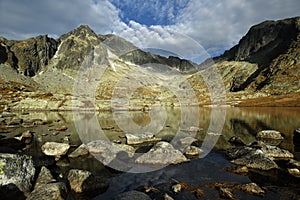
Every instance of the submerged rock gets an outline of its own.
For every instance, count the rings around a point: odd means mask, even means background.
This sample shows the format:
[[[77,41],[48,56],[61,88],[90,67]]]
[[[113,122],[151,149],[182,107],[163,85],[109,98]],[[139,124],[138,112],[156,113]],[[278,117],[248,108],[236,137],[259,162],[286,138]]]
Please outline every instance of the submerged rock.
[[[135,191],[129,191],[118,195],[113,199],[116,200],[151,200],[151,198],[146,194],[141,192]]]
[[[161,141],[161,138],[156,138],[154,134],[150,133],[147,133],[143,134],[127,134],[125,135],[127,140],[127,144],[131,145],[140,144],[146,143],[155,142]]]
[[[256,183],[250,183],[248,184],[244,184],[240,186],[241,190],[250,194],[259,195],[259,196],[264,195],[265,191],[259,187]]]
[[[180,151],[175,149],[172,145],[166,142],[158,142],[155,146],[146,153],[139,157],[135,160],[136,163],[145,164],[151,164],[155,165],[156,164],[160,165],[177,164],[188,161],[188,160]]]
[[[71,169],[68,174],[68,180],[70,184],[71,189],[75,192],[78,193],[91,193],[91,194],[96,192],[98,194],[105,191],[107,189],[109,185],[108,181],[94,176],[91,172],[84,170],[75,169]]]
[[[41,187],[38,187],[32,191],[32,192],[28,197],[26,200],[65,200],[67,197],[67,188],[65,184],[61,182],[57,182],[59,183],[51,183],[45,184]]]
[[[60,157],[66,154],[70,147],[70,145],[69,144],[53,142],[46,142],[41,148],[43,153],[46,155],[51,156],[53,156],[57,159],[55,160],[59,160]]]
[[[221,198],[230,199],[235,199],[235,198],[232,192],[232,189],[228,188],[224,188],[220,187],[219,190],[219,194]]]
[[[268,139],[279,140],[283,140],[284,138],[279,131],[273,130],[262,130],[264,131],[259,131],[261,132],[257,133],[256,137],[259,139]]]
[[[35,174],[35,170],[32,159],[29,156],[23,155],[10,154],[0,153],[0,186],[4,186],[12,184],[18,187],[18,189],[26,194],[30,191],[34,177]]]

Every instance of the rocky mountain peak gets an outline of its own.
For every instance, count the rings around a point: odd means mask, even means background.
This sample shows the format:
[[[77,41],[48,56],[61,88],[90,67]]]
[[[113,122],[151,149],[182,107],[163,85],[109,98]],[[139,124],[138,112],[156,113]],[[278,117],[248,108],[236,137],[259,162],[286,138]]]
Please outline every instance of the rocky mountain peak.
[[[72,36],[73,37],[77,37],[81,39],[90,38],[88,37],[93,37],[97,38],[97,34],[87,25],[80,25],[80,26],[74,29],[66,34],[62,35],[59,39],[59,40],[63,40],[67,38],[68,37]]]
[[[266,21],[251,27],[247,34],[242,38],[238,44],[229,50],[225,52],[222,56],[216,58],[216,60],[225,60],[246,61],[257,64],[262,67],[269,65],[271,61],[279,55],[286,52],[289,47],[294,40],[295,42],[299,33],[299,21],[300,17],[293,18],[275,21]]]

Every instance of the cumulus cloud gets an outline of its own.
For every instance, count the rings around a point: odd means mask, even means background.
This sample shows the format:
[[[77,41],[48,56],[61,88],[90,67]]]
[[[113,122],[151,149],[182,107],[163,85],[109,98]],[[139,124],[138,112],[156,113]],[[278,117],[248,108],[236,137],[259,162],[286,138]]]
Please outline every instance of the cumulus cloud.
[[[132,42],[139,47],[144,48],[157,48],[169,51],[186,58],[196,61],[202,60],[207,56],[206,52],[214,56],[219,54],[236,44],[252,25],[267,20],[274,20],[291,17],[299,15],[299,10],[300,4],[299,0],[287,0],[283,1],[279,0],[216,0],[176,0],[172,1],[166,0],[151,0],[147,1],[133,0],[55,0],[50,1],[36,0],[0,0],[0,35],[10,39],[22,39],[40,34],[48,34],[51,36],[59,36],[77,27],[81,24],[87,24],[96,32],[101,34],[114,33],[119,35]]]
[[[42,0],[18,0],[14,1],[8,0],[0,0],[0,23],[1,27],[0,31],[0,35],[12,39],[22,39],[40,34],[48,34],[54,36],[59,36],[75,28],[81,24],[87,24],[97,32],[102,33],[109,33],[115,30],[121,29],[125,24],[121,22],[118,16],[119,11],[108,1],[104,0],[97,2],[90,0],[63,0],[65,1],[57,0],[46,1]]]

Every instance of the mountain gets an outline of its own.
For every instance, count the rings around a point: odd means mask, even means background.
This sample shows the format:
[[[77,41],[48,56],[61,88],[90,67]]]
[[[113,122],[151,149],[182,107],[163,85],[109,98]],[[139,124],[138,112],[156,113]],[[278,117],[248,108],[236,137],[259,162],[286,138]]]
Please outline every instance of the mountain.
[[[287,89],[287,85],[281,85],[285,83],[293,83],[292,81],[300,80],[299,67],[298,61],[299,61],[300,23],[300,17],[275,21],[266,21],[252,27],[250,29],[246,35],[240,40],[238,44],[218,57],[214,58],[215,62],[228,61],[242,61],[257,64],[258,68],[247,80],[243,81],[238,84],[234,84],[230,91],[235,92],[251,88],[257,91],[267,87],[273,87],[273,90],[278,90],[283,87],[288,90],[285,92],[292,92],[295,88],[291,87]],[[296,88],[300,88],[298,84]]]
[[[141,50],[121,37],[112,34],[106,35],[97,34],[86,25],[82,25],[56,39],[50,38],[46,35],[39,36],[20,41],[0,39],[0,88],[1,86],[0,108],[9,107],[13,109],[35,109],[72,110],[72,97],[78,84],[87,84],[79,79],[83,79],[93,83],[92,85],[86,85],[88,90],[95,90],[96,105],[97,109],[107,109],[112,105],[106,102],[115,96],[120,97],[126,93],[131,95],[130,106],[134,109],[140,109],[153,104],[159,104],[177,106],[181,103],[192,105],[198,104],[207,105],[216,103],[211,99],[226,100],[229,105],[242,106],[297,106],[300,99],[300,68],[299,64],[300,54],[299,42],[300,17],[275,21],[266,21],[252,27],[236,46],[226,51],[222,55],[206,61],[199,66],[187,60],[181,59],[173,55],[166,57]],[[190,94],[195,94],[198,102],[191,98]],[[120,107],[124,106],[124,102],[115,102]],[[82,70],[90,71],[86,74],[79,74]],[[214,67],[217,71],[218,75],[213,74]],[[124,88],[120,93],[119,88]],[[78,102],[79,106],[84,102]],[[226,99],[223,94],[226,93]]]

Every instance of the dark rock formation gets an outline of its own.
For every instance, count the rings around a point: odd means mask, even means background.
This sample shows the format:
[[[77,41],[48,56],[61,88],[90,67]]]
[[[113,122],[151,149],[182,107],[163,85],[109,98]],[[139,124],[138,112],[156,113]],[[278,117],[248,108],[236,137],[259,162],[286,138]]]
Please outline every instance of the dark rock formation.
[[[57,48],[57,42],[54,38],[50,38],[46,35],[42,35],[34,38],[30,38],[22,41],[9,41],[2,39],[1,42],[0,64],[6,62],[18,71],[18,72],[27,76],[33,76],[45,66],[49,64],[50,59],[54,56]]]
[[[229,90],[233,92],[244,90],[248,87],[250,87],[255,90],[260,90],[265,87],[272,85],[272,90],[277,89],[282,89],[282,83],[290,78],[296,81],[299,77],[299,73],[295,72],[294,68],[299,61],[299,50],[300,17],[275,21],[266,21],[252,27],[236,46],[227,51],[222,55],[213,59],[215,62],[228,61],[244,61],[257,64],[259,68],[246,80],[240,81]],[[285,93],[288,91],[283,91],[279,93]],[[290,76],[286,75],[290,74]]]
[[[275,21],[266,21],[252,27],[250,29],[246,35],[242,38],[238,44],[223,54],[220,59],[240,61],[246,61],[259,64],[260,66],[264,66],[270,64],[270,62],[281,54],[287,51],[287,49],[291,44],[292,42],[296,40],[299,33],[299,27],[297,26],[297,22],[298,18],[293,18],[289,19]]]

